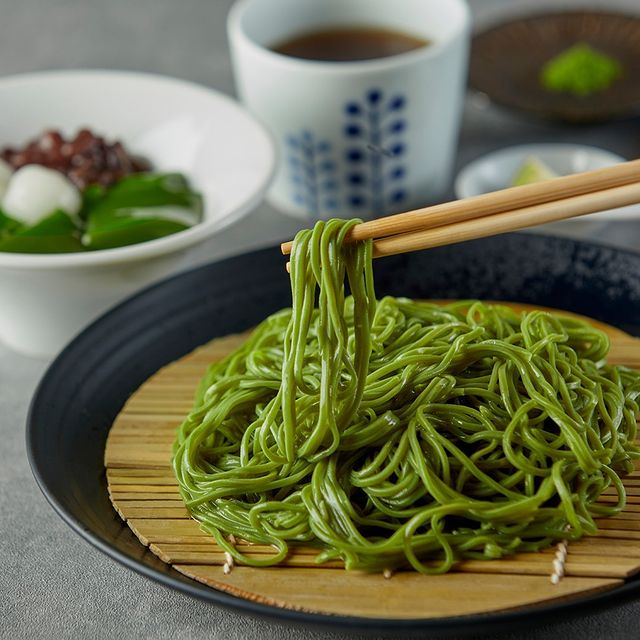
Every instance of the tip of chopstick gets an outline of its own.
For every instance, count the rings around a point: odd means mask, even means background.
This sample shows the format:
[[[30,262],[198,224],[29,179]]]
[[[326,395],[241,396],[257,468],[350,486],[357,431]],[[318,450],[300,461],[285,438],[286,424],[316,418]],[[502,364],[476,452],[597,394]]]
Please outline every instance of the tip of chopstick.
[[[292,247],[292,241],[289,241],[281,243],[281,251],[283,255],[288,255],[291,253]]]

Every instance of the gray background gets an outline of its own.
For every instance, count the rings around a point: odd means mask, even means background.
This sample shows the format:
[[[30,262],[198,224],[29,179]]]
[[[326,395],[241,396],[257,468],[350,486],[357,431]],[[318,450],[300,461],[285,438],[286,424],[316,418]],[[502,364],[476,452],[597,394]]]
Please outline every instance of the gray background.
[[[28,404],[47,362],[19,356],[0,345],[0,638],[293,638],[332,639],[346,636],[278,625],[231,613],[194,600],[142,578],[105,557],[75,535],[49,508],[33,481],[25,456],[24,427]],[[89,67],[132,69],[159,72],[200,82],[228,93],[234,93],[223,23],[231,0],[0,0],[0,75],[46,69]],[[555,126],[514,115],[468,97],[461,136],[458,167],[487,151],[517,142],[562,141],[596,144],[631,158],[640,155],[640,122],[634,121],[575,129]],[[536,628],[503,638],[545,639],[558,636],[586,640],[638,637],[639,603],[580,619]],[[219,257],[289,237],[297,224],[265,206],[252,215],[251,221],[225,231],[211,257]],[[557,8],[569,5],[595,6],[599,3],[522,0],[470,0],[477,26],[490,23],[500,16],[547,6]],[[617,223],[598,232],[600,241],[634,248],[640,235],[635,224]],[[598,5],[640,12],[639,0],[603,2]]]

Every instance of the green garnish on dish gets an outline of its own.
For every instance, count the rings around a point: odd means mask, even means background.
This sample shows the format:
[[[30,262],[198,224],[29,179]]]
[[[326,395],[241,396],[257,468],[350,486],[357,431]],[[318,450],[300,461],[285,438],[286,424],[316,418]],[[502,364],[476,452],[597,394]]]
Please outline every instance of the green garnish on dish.
[[[0,241],[1,241],[17,232],[22,226],[20,222],[9,216],[0,209]]]
[[[89,250],[104,249],[133,244],[161,237],[187,229],[200,221],[202,214],[202,198],[190,188],[187,180],[180,174],[136,174],[123,179],[104,193],[102,197],[94,199],[86,212],[86,226],[82,241]]]
[[[533,156],[525,160],[523,164],[518,169],[509,186],[521,186],[539,182],[557,177],[559,175],[539,159]]]
[[[32,226],[14,226],[14,233],[7,233],[0,241],[0,251],[19,253],[65,253],[76,252],[84,250],[81,240],[81,232],[78,224],[63,210],[56,210]],[[13,219],[12,224],[19,224]]]
[[[586,43],[578,43],[549,60],[542,68],[540,74],[540,81],[543,88],[550,92],[565,93],[578,97],[585,97],[606,90],[617,80],[623,76],[623,66],[618,60],[592,47]]]

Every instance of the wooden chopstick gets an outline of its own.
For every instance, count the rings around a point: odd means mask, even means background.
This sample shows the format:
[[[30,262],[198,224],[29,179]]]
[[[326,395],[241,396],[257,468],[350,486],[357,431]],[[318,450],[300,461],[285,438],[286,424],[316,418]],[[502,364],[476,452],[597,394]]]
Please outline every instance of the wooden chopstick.
[[[380,247],[381,240],[374,241],[374,253],[379,256],[430,247],[509,231],[640,202],[631,192],[614,192],[615,188],[640,182],[640,160],[634,160],[597,170],[564,176],[533,184],[511,188],[368,221],[355,226],[347,237],[347,242],[373,238],[386,238]],[[496,229],[479,235],[469,235],[460,227],[441,237],[461,237],[457,239],[445,240],[436,244],[419,245],[412,242],[405,245],[409,234],[421,236],[429,230],[462,224],[471,220],[473,230]],[[548,211],[545,215],[539,210],[530,214],[533,221],[513,226],[504,226],[495,220],[485,226],[480,224],[478,219],[520,211],[531,210],[546,204],[558,210],[557,216]],[[291,241],[281,244],[282,253],[287,256],[291,250]],[[390,240],[391,236],[404,236],[400,245]],[[570,200],[581,196],[588,198],[579,204]],[[598,197],[590,204],[589,197],[595,194],[606,194]],[[401,245],[414,248],[401,249]],[[571,208],[565,210],[567,203]]]
[[[640,182],[634,184],[630,184],[541,204],[455,223],[421,231],[405,233],[374,240],[373,253],[375,257],[386,256],[445,245],[504,233],[538,225],[633,204],[640,203]]]

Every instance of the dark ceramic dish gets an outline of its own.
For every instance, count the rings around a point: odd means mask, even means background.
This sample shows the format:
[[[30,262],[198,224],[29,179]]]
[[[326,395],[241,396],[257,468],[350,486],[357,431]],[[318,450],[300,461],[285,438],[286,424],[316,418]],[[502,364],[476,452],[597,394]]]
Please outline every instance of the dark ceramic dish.
[[[640,17],[591,11],[581,11],[537,15],[510,21],[488,29],[473,38],[469,80],[471,87],[486,94],[496,103],[550,118],[579,123],[598,121],[640,113]],[[539,76],[542,66],[553,57],[580,41],[616,59],[623,65],[624,75],[606,90],[584,97],[546,91],[540,83]]]
[[[276,248],[248,254],[190,271],[148,289],[106,314],[75,339],[50,366],[34,396],[28,420],[27,441],[30,461],[37,482],[54,509],[80,535],[103,552],[127,566],[166,585],[219,605],[287,622],[381,633],[435,635],[470,632],[477,633],[511,628],[587,612],[640,596],[640,581],[632,580],[619,588],[598,595],[509,612],[428,620],[380,620],[313,614],[270,607],[222,593],[182,576],[143,547],[115,512],[108,499],[102,456],[109,427],[129,395],[160,367],[184,355],[209,339],[249,328],[270,313],[290,303],[289,286],[280,252]],[[426,298],[483,298],[526,302],[567,309],[605,321],[640,336],[640,255],[573,241],[542,236],[514,234],[380,260],[375,263],[377,295],[390,294]]]

